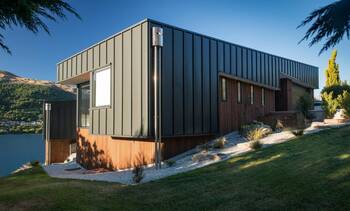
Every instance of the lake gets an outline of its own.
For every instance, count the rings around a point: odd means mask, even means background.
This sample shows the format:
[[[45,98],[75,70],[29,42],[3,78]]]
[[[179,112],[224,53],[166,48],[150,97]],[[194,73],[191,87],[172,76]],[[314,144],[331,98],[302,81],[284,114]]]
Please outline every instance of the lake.
[[[30,161],[37,160],[44,163],[45,155],[45,143],[43,139],[41,134],[14,134],[12,135],[0,135],[0,176],[4,176],[9,174],[13,171],[17,169],[22,166],[22,164],[26,163]]]

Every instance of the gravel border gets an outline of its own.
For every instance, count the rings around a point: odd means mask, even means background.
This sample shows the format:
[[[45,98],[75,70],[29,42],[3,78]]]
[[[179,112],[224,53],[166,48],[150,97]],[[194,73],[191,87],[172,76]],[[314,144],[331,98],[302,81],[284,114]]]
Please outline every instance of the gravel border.
[[[146,166],[144,169],[145,176],[141,182],[144,183],[156,180],[177,174],[189,171],[216,163],[253,150],[249,147],[249,143],[241,136],[237,132],[233,132],[224,136],[226,140],[225,147],[222,149],[214,149],[212,148],[205,152],[208,156],[213,155],[220,159],[212,160],[208,159],[200,161],[193,161],[192,156],[199,153],[204,153],[200,146],[183,153],[172,158],[175,162],[175,164],[171,166],[167,166],[163,163],[162,168],[157,171],[153,165]],[[57,178],[77,179],[95,181],[115,182],[129,185],[134,183],[132,180],[133,175],[131,169],[106,172],[94,173],[85,169],[73,161],[67,163],[53,164],[46,166],[42,166],[49,176]],[[282,131],[284,132],[274,133],[260,140],[264,147],[285,142],[295,138],[295,137],[290,131]],[[322,122],[313,122],[310,127],[304,130],[304,135],[315,133],[327,129],[334,128],[338,128],[343,126],[350,125],[350,122],[338,124],[326,124]],[[214,139],[211,144],[218,139]]]

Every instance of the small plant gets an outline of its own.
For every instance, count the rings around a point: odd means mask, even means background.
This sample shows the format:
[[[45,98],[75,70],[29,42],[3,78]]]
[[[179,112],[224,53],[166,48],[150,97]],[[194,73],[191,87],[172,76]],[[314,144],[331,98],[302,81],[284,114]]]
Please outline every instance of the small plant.
[[[205,151],[209,151],[209,150],[211,147],[209,143],[205,143],[205,144],[200,145],[197,147],[201,150]]]
[[[267,135],[264,130],[264,128],[257,128],[250,130],[247,134],[247,139],[251,141],[255,141],[260,139],[266,136]]]
[[[258,141],[251,141],[250,144],[250,148],[254,150],[257,150],[261,148],[262,147],[262,143],[261,145],[260,141],[256,140]]]
[[[133,175],[133,181],[136,183],[140,183],[141,181],[144,177],[144,172],[143,172],[144,170],[142,166],[141,165],[137,165],[132,171]]]
[[[312,99],[309,95],[305,94],[306,95],[301,96],[298,101],[297,104],[297,109],[303,114],[305,118],[309,118],[310,117],[309,115],[309,111],[312,105]]]
[[[298,136],[302,136],[304,133],[304,129],[295,129],[297,130],[293,130],[291,131],[293,135]]]
[[[165,161],[166,165],[170,167],[174,165],[176,162],[177,161],[173,160],[170,159]]]
[[[281,132],[283,130],[284,126],[281,120],[276,120],[276,122],[274,130],[278,132]]]
[[[40,162],[38,161],[31,161],[30,164],[32,167],[38,167],[40,164]]]
[[[226,142],[226,141],[225,137],[222,137],[220,138],[214,142],[213,147],[217,149],[221,149],[225,147],[224,146]]]

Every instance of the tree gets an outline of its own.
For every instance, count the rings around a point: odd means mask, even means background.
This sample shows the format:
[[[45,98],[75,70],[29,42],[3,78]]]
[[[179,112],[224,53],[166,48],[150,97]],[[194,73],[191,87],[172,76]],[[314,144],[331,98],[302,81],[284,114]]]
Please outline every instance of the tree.
[[[334,50],[332,53],[331,57],[328,62],[328,66],[326,70],[325,69],[326,81],[326,87],[337,86],[337,85],[341,85],[341,82],[339,74],[339,66],[336,62],[337,52],[337,50]]]
[[[305,40],[311,39],[308,46],[312,46],[315,44],[320,42],[321,40],[326,39],[326,41],[323,46],[319,53],[319,55],[323,52],[333,47],[341,41],[346,34],[348,40],[350,37],[350,0],[340,0],[335,2],[321,8],[313,11],[298,27],[299,28],[308,24],[312,22],[311,26],[310,26],[305,35],[299,43]]]
[[[0,0],[0,28],[4,30],[13,26],[18,26],[23,27],[36,34],[41,29],[50,34],[48,26],[44,23],[43,18],[48,19],[52,21],[57,21],[57,18],[62,19],[66,18],[65,12],[71,13],[79,19],[81,19],[79,15],[69,4],[62,0]],[[8,46],[6,46],[3,40],[4,36],[0,32],[0,47],[8,53],[11,54],[11,52]]]

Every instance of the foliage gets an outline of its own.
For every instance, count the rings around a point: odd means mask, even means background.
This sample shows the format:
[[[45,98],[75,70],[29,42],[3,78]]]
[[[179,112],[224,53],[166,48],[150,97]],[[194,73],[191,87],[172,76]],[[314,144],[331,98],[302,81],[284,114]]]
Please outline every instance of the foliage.
[[[43,101],[49,101],[70,100],[75,98],[73,94],[65,91],[59,88],[52,86],[36,85],[32,84],[18,83],[12,83],[5,80],[0,80],[0,123],[3,122],[40,122],[42,119],[42,107]],[[0,131],[12,133],[31,132],[29,133],[42,131],[37,125],[20,125],[16,123],[9,125],[0,125]]]
[[[137,167],[136,165],[132,171],[133,175],[133,181],[136,183],[140,183],[141,181],[144,177],[145,176],[143,170],[144,172],[143,166],[141,165],[137,165]]]
[[[241,135],[246,137],[250,131],[255,129],[258,128],[262,128],[262,129],[266,135],[267,135],[272,132],[271,128],[270,126],[257,121],[253,121],[252,123],[241,125],[239,129],[239,132]]]
[[[342,84],[341,83],[339,73],[339,64],[336,63],[337,51],[338,50],[334,50],[332,53],[331,57],[328,62],[328,66],[326,70],[325,69],[326,83],[326,87],[334,86],[338,86]]]
[[[320,54],[330,48],[333,47],[341,41],[345,34],[349,40],[350,28],[350,0],[340,0],[325,6],[313,11],[298,27],[299,28],[308,24],[312,23],[308,29],[305,35],[300,42],[311,39],[309,46],[313,46],[314,44],[318,43],[324,39],[326,39],[326,41],[319,53]]]
[[[250,145],[250,148],[254,150],[258,150],[258,149],[262,148],[262,143],[261,145],[260,141],[256,140],[257,141],[251,141],[249,147]]]
[[[165,164],[170,167],[176,164],[176,161],[171,159],[169,159],[165,161]]]
[[[240,210],[244,209],[255,210],[350,210],[350,203],[348,203],[350,192],[348,187],[350,180],[350,158],[349,154],[350,146],[350,127],[326,130],[305,136],[299,137],[291,141],[236,156],[224,161],[188,172],[179,174],[144,184],[136,185],[124,185],[115,183],[69,179],[50,178],[40,166],[6,177],[0,177],[0,206],[2,210],[144,210],[153,210],[157,209],[166,210],[189,210]]]
[[[321,94],[322,100],[323,102],[322,107],[324,111],[327,118],[332,118],[336,111],[340,106],[340,101],[339,103],[338,98],[334,98],[334,96],[333,92],[328,93],[326,92],[325,92]],[[342,95],[337,95],[340,96]]]
[[[268,135],[265,131],[264,128],[255,128],[251,130],[247,133],[247,139],[251,141],[255,141],[260,139]]]
[[[342,95],[339,99],[340,102],[339,102],[341,106],[341,108],[345,109],[345,115],[346,113],[347,117],[350,117],[350,92],[346,91],[344,91]]]
[[[325,87],[321,90],[321,94],[326,93],[334,92],[333,93],[333,95],[335,98],[340,95],[343,94],[344,91],[350,92],[350,86],[346,83],[343,82],[341,85],[335,85],[327,87]]]
[[[309,111],[311,107],[313,102],[312,101],[312,97],[309,95],[306,94],[302,96],[298,99],[297,105],[297,109],[303,114],[305,118],[309,118],[310,117],[309,112]]]
[[[302,136],[304,133],[304,129],[295,129],[297,130],[293,130],[291,131],[293,135],[298,136]]]
[[[275,131],[279,132],[283,130],[284,126],[282,120],[278,119],[277,118],[276,123],[274,128],[274,132]]]
[[[224,146],[226,142],[226,141],[225,137],[222,137],[220,138],[214,142],[213,147],[217,149],[221,149],[225,147]]]
[[[62,0],[37,0],[33,1],[27,0],[2,0],[0,3],[0,28],[4,30],[7,28],[11,28],[11,26],[18,26],[23,27],[36,34],[41,29],[50,34],[48,27],[44,21],[43,18],[53,21],[57,21],[57,18],[62,19],[66,18],[65,12],[68,12],[72,14],[76,17],[80,19],[80,17],[78,14],[69,4]],[[0,45],[6,52],[11,53],[10,49],[5,45],[3,40],[3,36],[4,35],[0,34]]]

